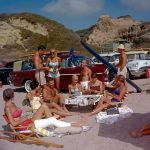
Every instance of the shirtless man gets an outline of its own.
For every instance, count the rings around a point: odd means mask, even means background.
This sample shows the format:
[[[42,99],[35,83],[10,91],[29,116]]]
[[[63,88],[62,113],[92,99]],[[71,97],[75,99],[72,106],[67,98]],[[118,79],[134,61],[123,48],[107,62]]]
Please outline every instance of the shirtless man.
[[[33,58],[34,64],[36,69],[35,76],[36,79],[40,86],[41,85],[42,86],[46,84],[45,71],[46,70],[48,70],[48,68],[43,66],[42,59],[43,58],[41,58],[44,53],[45,48],[46,50],[45,46],[41,45],[42,46],[39,46],[37,51],[36,52],[34,56],[34,60]]]
[[[124,76],[125,78],[126,76],[127,70],[126,66],[127,62],[127,57],[125,52],[125,48],[123,44],[120,44],[118,48],[118,52],[120,53],[119,59],[119,63],[115,65],[118,69],[118,71],[117,75],[121,75],[120,74]]]
[[[92,72],[90,68],[88,68],[87,64],[88,66],[88,64],[86,60],[83,60],[82,63],[82,68],[83,68],[80,74],[80,81],[83,94],[84,92],[85,94],[89,87],[88,86],[88,85],[91,79],[91,76]]]
[[[83,68],[80,74],[80,79],[81,83],[83,81],[90,81],[91,80],[91,76],[92,72],[90,68],[88,68],[87,64],[88,66],[88,64],[86,60],[83,60],[82,62],[82,66]]]
[[[47,83],[42,92],[43,94],[43,98],[46,103],[50,105],[52,104],[50,103],[55,103],[61,107],[65,112],[69,112],[66,108],[64,104],[64,99],[63,97],[57,90],[54,86],[54,79],[49,77],[47,79]]]

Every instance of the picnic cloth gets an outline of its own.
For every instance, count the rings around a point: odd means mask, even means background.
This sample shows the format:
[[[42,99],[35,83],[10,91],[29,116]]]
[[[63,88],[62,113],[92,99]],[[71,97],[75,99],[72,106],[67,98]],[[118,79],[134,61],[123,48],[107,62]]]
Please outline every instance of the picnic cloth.
[[[98,103],[99,99],[100,101],[101,95],[81,95],[83,96],[78,96],[70,98],[65,99],[65,104],[72,105],[86,106],[89,105],[95,105],[97,101]]]
[[[107,112],[99,112],[96,117],[97,123],[112,124],[117,121],[124,118],[129,117],[133,112],[134,111],[127,106],[128,105],[123,105],[123,106],[118,108],[119,110],[119,114],[107,115]]]

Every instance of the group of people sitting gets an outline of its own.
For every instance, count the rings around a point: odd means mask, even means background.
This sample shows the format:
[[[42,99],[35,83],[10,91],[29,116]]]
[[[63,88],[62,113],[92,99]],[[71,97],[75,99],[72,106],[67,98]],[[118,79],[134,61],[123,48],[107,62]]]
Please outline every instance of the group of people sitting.
[[[7,116],[10,122],[13,126],[19,126],[17,125],[25,126],[29,126],[31,130],[35,131],[33,130],[40,128],[45,128],[49,126],[53,126],[57,127],[56,129],[67,127],[67,132],[69,127],[74,127],[77,132],[81,132],[82,131],[82,127],[85,123],[85,121],[83,120],[79,120],[74,123],[70,123],[58,120],[58,119],[54,117],[54,113],[55,114],[62,116],[68,116],[76,114],[77,113],[69,112],[64,103],[64,99],[61,93],[60,94],[56,87],[55,89],[54,79],[50,77],[48,77],[46,81],[46,85],[41,87],[37,81],[35,81],[31,82],[30,86],[32,90],[26,95],[26,100],[23,101],[23,105],[27,104],[27,102],[30,106],[32,113],[32,117],[30,118],[22,117],[22,110],[16,106],[14,99],[14,93],[13,89],[5,89],[3,92],[3,96],[5,103],[4,112]],[[86,69],[87,65],[85,68],[84,66],[80,76],[81,80],[81,84],[79,82],[79,80],[77,75],[72,75],[72,81],[70,85],[68,85],[68,91],[69,97],[76,96],[83,94],[103,94],[104,92],[104,87],[102,82],[98,80],[98,78],[96,74],[95,73],[91,74],[91,71]],[[99,101],[95,109],[91,112],[86,115],[91,115],[95,114],[99,112],[104,108],[110,105],[111,101],[119,101],[123,100],[123,98],[127,90],[124,76],[120,75],[116,77],[116,80],[113,85],[116,90],[112,93],[108,93],[105,95],[108,95],[101,98],[103,99]],[[86,81],[90,79],[90,80],[86,89],[81,86],[82,82],[86,82]],[[106,96],[110,96],[113,97],[111,100]]]
[[[35,74],[37,81],[33,81],[30,86],[31,90],[26,96],[26,100],[23,101],[23,105],[29,104],[32,112],[32,117],[28,119],[28,118],[21,116],[22,110],[17,107],[14,101],[14,91],[11,89],[5,89],[3,92],[3,96],[5,103],[4,112],[13,126],[19,126],[17,125],[25,126],[29,126],[30,129],[34,131],[36,129],[41,128],[45,128],[51,126],[55,126],[56,128],[55,132],[59,132],[62,128],[68,131],[70,128],[74,128],[75,132],[78,133],[82,132],[83,127],[86,121],[82,120],[79,120],[73,123],[64,122],[54,117],[54,113],[61,116],[69,116],[77,114],[72,112],[67,109],[65,104],[63,95],[59,91],[59,81],[60,83],[59,75],[60,77],[58,66],[59,68],[59,63],[60,59],[54,54],[56,53],[53,49],[51,58],[47,61],[50,67],[50,70],[46,67],[44,68],[42,64],[41,60],[39,56],[40,52],[35,55],[35,61],[34,63],[37,70]],[[127,92],[127,86],[125,76],[120,74],[116,76],[114,80],[108,84],[102,83],[98,78],[97,74],[92,72],[88,66],[88,62],[84,59],[82,62],[82,70],[80,76],[74,75],[72,76],[72,80],[68,87],[68,96],[73,97],[81,95],[89,95],[93,94],[102,95],[100,99],[97,103],[95,108],[90,112],[86,113],[85,115],[91,116],[96,114],[107,108],[113,104],[111,103],[122,103],[125,99]],[[41,71],[45,69],[49,70],[49,74],[45,82],[44,77],[43,71]],[[134,134],[136,133],[131,133]]]

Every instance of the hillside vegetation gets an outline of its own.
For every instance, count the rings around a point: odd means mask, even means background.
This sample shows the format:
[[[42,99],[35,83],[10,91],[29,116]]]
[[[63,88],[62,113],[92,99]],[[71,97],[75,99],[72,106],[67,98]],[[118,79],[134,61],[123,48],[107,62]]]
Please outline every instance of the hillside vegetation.
[[[80,38],[76,33],[71,30],[66,28],[61,24],[57,22],[41,16],[35,14],[27,13],[21,13],[17,14],[1,14],[0,17],[0,59],[7,58],[15,58],[21,56],[25,54],[34,52],[34,50],[36,50],[38,46],[42,44],[46,46],[48,51],[50,48],[54,48],[59,51],[64,50],[68,50],[72,47],[76,50],[84,51],[84,49],[80,43]]]

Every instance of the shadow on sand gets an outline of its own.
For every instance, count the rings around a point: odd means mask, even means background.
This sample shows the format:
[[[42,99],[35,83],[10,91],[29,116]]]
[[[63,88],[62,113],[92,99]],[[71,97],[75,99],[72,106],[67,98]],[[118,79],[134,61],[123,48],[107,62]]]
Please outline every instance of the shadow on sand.
[[[150,123],[150,113],[144,114],[135,113],[128,118],[127,118],[120,120],[117,122],[113,124],[109,125],[104,124],[100,124],[98,135],[99,136],[105,137],[108,138],[116,139],[120,141],[127,142],[125,143],[130,143],[136,146],[144,149],[145,150],[149,150],[150,148],[150,136],[145,136],[138,138],[131,138],[129,134],[130,131],[134,131],[141,128],[145,125],[149,123]]]

